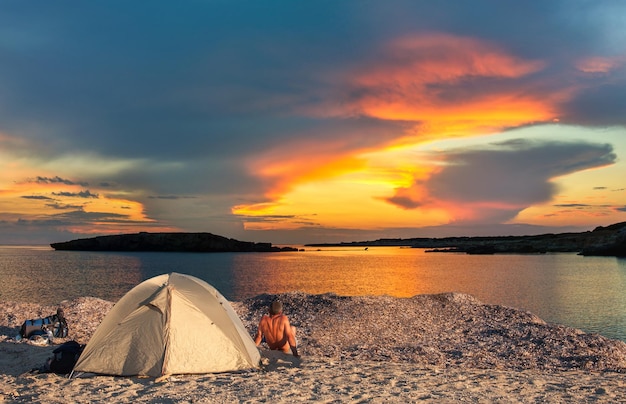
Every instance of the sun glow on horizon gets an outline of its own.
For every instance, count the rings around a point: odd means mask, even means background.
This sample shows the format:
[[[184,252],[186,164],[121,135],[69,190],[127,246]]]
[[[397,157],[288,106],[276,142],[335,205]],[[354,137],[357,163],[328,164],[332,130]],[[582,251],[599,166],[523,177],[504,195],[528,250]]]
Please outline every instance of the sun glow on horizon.
[[[56,228],[71,232],[88,234],[93,233],[118,233],[124,229],[141,224],[150,226],[155,221],[147,216],[143,204],[131,198],[121,198],[119,193],[115,196],[108,194],[106,190],[54,176],[37,176],[10,183],[6,182],[0,192],[0,219],[8,223],[21,223],[25,226],[47,226],[54,225]]]
[[[419,222],[431,225],[446,223],[451,219],[443,209],[431,207],[409,211],[397,207],[387,201],[398,188],[407,187],[419,179],[427,177],[432,168],[417,165],[409,158],[414,154],[410,150],[395,146],[387,150],[364,153],[356,157],[362,164],[354,171],[338,170],[335,174],[316,181],[308,181],[296,176],[297,181],[291,185],[289,192],[282,194],[280,199],[257,203],[237,205],[233,208],[232,213],[241,217],[247,229],[262,230],[281,228],[286,229],[313,226],[348,228],[402,227],[411,222]]]
[[[506,223],[523,223],[541,225],[548,223],[561,226],[572,225],[584,225],[611,214],[615,217],[616,209],[626,207],[626,192],[620,192],[619,165],[597,167],[551,179],[558,188],[571,190],[570,200],[588,201],[586,206],[576,206],[560,195],[548,204],[528,205],[503,201],[449,201],[433,198],[428,189],[419,187],[447,164],[445,157],[448,150],[480,148],[486,150],[500,143],[521,138],[543,140],[548,132],[555,140],[561,136],[564,142],[571,141],[572,134],[580,130],[557,124],[531,127],[487,137],[483,136],[425,142],[411,145],[391,146],[383,150],[361,153],[357,158],[364,163],[361,168],[352,172],[338,171],[336,175],[315,181],[295,181],[290,188],[277,199],[269,199],[265,202],[239,205],[233,208],[233,213],[241,218],[246,229],[256,230],[304,228],[314,226],[356,229],[369,229],[420,226],[435,226],[458,222],[472,223],[490,219],[480,212],[519,211],[518,215]],[[616,175],[608,175],[613,180],[605,182],[608,187],[616,190],[609,192],[612,200],[594,200],[586,196],[597,182],[599,172],[609,173],[613,171]],[[620,131],[615,132],[616,145],[621,145],[619,150],[625,150]],[[603,194],[606,199],[607,192],[597,191],[597,195]]]

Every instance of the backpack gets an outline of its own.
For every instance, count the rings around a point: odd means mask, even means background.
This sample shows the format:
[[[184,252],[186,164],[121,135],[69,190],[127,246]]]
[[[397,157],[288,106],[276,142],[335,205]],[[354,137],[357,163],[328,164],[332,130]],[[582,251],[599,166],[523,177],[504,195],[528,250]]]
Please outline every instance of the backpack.
[[[27,320],[20,326],[20,334],[22,338],[29,338],[35,335],[43,335],[50,331],[52,332],[53,337],[66,338],[69,330],[63,311],[60,307],[55,314],[44,318]]]
[[[53,356],[49,358],[46,364],[41,370],[41,372],[63,374],[69,374],[73,369],[80,356],[84,349],[85,345],[72,340],[62,344],[53,351]]]

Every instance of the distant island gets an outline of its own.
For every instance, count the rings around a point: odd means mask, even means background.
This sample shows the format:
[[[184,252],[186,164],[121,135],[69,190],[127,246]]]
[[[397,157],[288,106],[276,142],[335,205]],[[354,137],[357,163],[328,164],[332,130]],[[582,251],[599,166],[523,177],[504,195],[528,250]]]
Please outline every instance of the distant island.
[[[452,252],[474,254],[518,253],[538,254],[552,252],[575,252],[587,256],[609,256],[626,257],[626,222],[621,222],[604,227],[598,227],[591,231],[572,233],[547,234],[528,236],[487,236],[465,237],[425,238],[391,239],[381,239],[369,241],[316,244],[307,244],[306,247],[321,247],[340,246],[361,247],[392,246],[431,249],[427,252]]]
[[[107,251],[130,252],[264,252],[297,251],[294,247],[277,247],[269,243],[260,243],[240,241],[209,233],[155,233],[141,232],[133,234],[101,236],[49,244],[56,250],[83,251]]]
[[[337,246],[360,247],[393,246],[430,249],[427,252],[451,252],[473,254],[517,253],[536,254],[555,252],[574,252],[587,256],[609,256],[626,257],[626,221],[603,227],[598,227],[591,231],[576,233],[565,233],[524,236],[497,236],[393,239],[381,239],[370,241],[360,241],[336,243],[307,244],[306,247],[333,247]],[[183,232],[163,233],[140,232],[141,233],[102,236],[49,244],[56,250],[90,251],[175,252],[264,252],[299,251],[293,247],[277,247],[269,243],[260,243],[240,241],[209,233],[187,233]]]

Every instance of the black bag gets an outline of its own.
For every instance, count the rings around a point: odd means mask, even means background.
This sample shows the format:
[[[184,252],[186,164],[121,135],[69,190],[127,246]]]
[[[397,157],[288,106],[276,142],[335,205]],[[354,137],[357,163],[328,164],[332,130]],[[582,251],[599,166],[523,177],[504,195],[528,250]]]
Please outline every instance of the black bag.
[[[21,325],[20,334],[22,338],[29,338],[34,335],[41,335],[46,334],[47,331],[51,331],[54,337],[64,338],[67,337],[69,329],[65,319],[63,309],[57,309],[57,314],[49,316],[44,318],[27,320]]]
[[[72,371],[82,352],[85,346],[84,344],[80,344],[72,340],[62,344],[53,351],[53,356],[48,361],[41,371],[46,372],[50,372],[60,374],[68,374]]]

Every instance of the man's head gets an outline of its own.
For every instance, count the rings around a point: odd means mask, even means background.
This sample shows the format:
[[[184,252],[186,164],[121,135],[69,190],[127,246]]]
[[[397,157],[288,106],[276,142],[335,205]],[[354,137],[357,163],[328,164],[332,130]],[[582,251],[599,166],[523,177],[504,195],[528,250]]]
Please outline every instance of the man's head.
[[[277,300],[275,301],[273,301],[270,306],[270,314],[273,315],[279,314],[282,313],[283,307],[282,302],[281,302]]]

